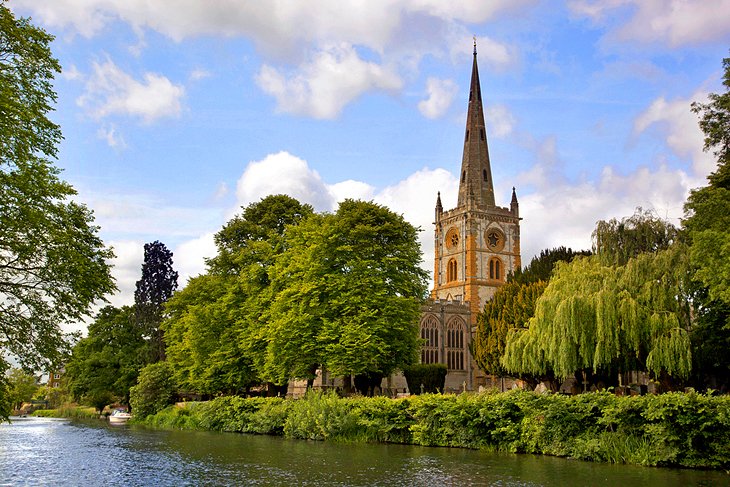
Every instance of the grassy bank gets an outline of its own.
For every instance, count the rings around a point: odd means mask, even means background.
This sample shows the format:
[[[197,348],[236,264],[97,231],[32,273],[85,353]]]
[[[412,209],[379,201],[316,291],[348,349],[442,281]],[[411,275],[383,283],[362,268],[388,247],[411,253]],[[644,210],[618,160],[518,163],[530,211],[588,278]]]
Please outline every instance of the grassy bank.
[[[43,417],[61,418],[80,419],[95,419],[99,418],[99,414],[93,407],[75,406],[61,406],[60,408],[54,409],[45,409],[37,410],[31,414],[32,416]]]
[[[423,445],[489,449],[497,451],[553,455],[603,462],[636,464],[650,466],[676,466],[700,468],[730,469],[730,397],[684,393],[623,397],[604,392],[574,396],[546,395],[522,391],[452,395],[430,394],[395,400],[382,397],[368,398],[339,398],[334,395],[312,393],[299,400],[223,397],[207,402],[187,404],[183,407],[171,407],[137,422],[155,427],[208,430],[277,435],[293,438],[319,440],[387,442]]]

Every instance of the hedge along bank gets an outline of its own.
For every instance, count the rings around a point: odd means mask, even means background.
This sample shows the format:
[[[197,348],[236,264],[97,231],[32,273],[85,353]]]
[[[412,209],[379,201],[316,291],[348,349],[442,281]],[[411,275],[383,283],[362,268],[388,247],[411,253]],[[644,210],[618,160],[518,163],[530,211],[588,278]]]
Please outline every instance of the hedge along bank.
[[[333,394],[310,393],[303,399],[221,397],[208,402],[188,403],[181,407],[171,407],[138,421],[149,426],[277,435],[293,438],[317,440],[387,442],[431,446],[460,447],[509,452],[554,455],[594,461],[645,465],[724,469],[730,469],[730,397],[688,393],[619,397],[607,392],[591,393],[574,396],[551,395],[524,391],[511,391],[504,393],[491,392],[454,395],[428,394],[399,399],[380,397],[340,398]]]

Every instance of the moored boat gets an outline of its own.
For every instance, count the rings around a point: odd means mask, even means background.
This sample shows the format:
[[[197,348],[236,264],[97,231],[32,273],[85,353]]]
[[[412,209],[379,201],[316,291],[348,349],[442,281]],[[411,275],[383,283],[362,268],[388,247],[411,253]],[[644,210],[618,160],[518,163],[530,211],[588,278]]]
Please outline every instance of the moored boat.
[[[122,409],[115,409],[109,417],[110,424],[118,424],[125,423],[131,418],[131,414],[126,411]]]

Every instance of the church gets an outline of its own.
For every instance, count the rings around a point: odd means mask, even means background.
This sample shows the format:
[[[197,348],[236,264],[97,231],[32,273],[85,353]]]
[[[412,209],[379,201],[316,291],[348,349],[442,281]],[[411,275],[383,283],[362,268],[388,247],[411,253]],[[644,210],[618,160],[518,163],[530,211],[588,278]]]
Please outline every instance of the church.
[[[509,207],[496,206],[477,62],[476,43],[474,47],[457,207],[444,211],[439,193],[436,199],[435,214],[433,286],[429,300],[424,304],[420,321],[420,337],[425,341],[420,356],[421,363],[443,363],[448,368],[444,392],[473,390],[486,383],[486,378],[476,365],[470,353],[471,342],[476,326],[477,315],[505,281],[508,274],[521,267],[520,242],[519,207],[514,187]]]

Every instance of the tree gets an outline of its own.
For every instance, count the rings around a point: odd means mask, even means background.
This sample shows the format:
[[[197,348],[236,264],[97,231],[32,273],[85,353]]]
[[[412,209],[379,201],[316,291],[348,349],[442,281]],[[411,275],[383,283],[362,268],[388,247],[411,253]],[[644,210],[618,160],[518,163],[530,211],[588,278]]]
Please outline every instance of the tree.
[[[545,250],[534,258],[524,270],[520,269],[508,277],[508,282],[497,290],[492,300],[485,303],[484,309],[477,318],[476,332],[472,344],[474,358],[480,368],[490,374],[502,375],[506,373],[501,363],[509,330],[513,328],[526,328],[529,320],[534,314],[536,301],[542,294],[557,262],[570,262],[574,257],[589,255],[588,251],[576,252],[566,246]],[[547,380],[548,376],[534,379]],[[526,379],[533,379],[529,377],[522,377]]]
[[[629,259],[645,252],[656,252],[667,248],[678,239],[678,229],[660,218],[652,210],[643,210],[639,207],[632,216],[620,220],[599,221],[592,235],[593,241],[593,251],[605,265],[625,265]]]
[[[130,393],[130,404],[135,415],[142,418],[154,414],[163,409],[173,401],[176,391],[176,385],[173,378],[172,368],[168,363],[163,361],[147,365],[140,372],[137,385],[132,387]]]
[[[103,244],[93,223],[93,214],[84,206],[70,200],[77,192],[59,177],[59,170],[51,163],[57,153],[57,145],[62,138],[60,128],[47,117],[56,99],[52,84],[54,75],[61,69],[50,50],[52,36],[32,25],[28,19],[16,18],[4,4],[0,4],[0,345],[17,359],[21,366],[37,370],[47,370],[60,361],[69,346],[58,324],[78,320],[88,315],[90,305],[116,289],[107,262],[114,255]]]
[[[285,232],[285,250],[277,259],[271,274],[274,295],[267,334],[269,338],[264,373],[274,382],[280,383],[291,378],[313,378],[316,367],[323,366],[334,375],[386,374],[414,363],[419,346],[417,322],[426,288],[426,274],[419,266],[421,255],[417,239],[417,230],[400,216],[382,206],[369,202],[347,200],[342,202],[335,214],[311,217]]]
[[[164,305],[170,299],[177,287],[178,273],[173,270],[172,252],[161,242],[157,241],[144,245],[144,261],[142,267],[142,278],[136,282],[135,299],[135,315],[138,326],[143,330],[150,343],[150,362],[164,360],[165,354],[165,345],[163,337],[163,332],[160,326],[164,317]]]
[[[32,374],[18,368],[14,368],[10,372],[8,379],[9,389],[9,398],[12,408],[17,411],[21,408],[23,403],[31,401],[39,388],[37,378]]]
[[[708,185],[692,191],[685,205],[683,224],[690,246],[690,254],[695,282],[694,301],[696,320],[692,333],[693,346],[695,350],[696,384],[700,387],[709,386],[726,390],[730,385],[730,358],[727,353],[730,341],[730,59],[726,57],[723,61],[725,94],[709,94],[709,103],[693,103],[692,110],[701,115],[700,126],[705,134],[704,151],[712,150],[718,161],[717,169],[708,176]]]
[[[709,185],[692,191],[685,206],[685,217],[683,223],[691,241],[691,257],[696,270],[694,276],[700,282],[708,288],[708,299],[730,305],[730,173],[730,58],[724,58],[723,63],[725,71],[723,83],[726,88],[725,94],[709,94],[710,104],[693,103],[693,111],[702,114],[700,125],[705,134],[705,151],[713,150],[718,159],[718,168],[708,177]]]
[[[225,225],[215,238],[219,253],[208,261],[208,273],[190,280],[187,286],[172,297],[167,306],[169,317],[163,324],[167,346],[167,359],[173,366],[175,377],[183,391],[207,394],[240,393],[257,380],[265,362],[266,340],[266,326],[270,302],[270,282],[268,273],[276,257],[283,249],[283,235],[287,226],[296,224],[313,213],[312,207],[285,195],[272,195],[250,205]]]
[[[139,371],[146,363],[147,355],[147,346],[141,330],[137,325],[134,318],[134,308],[127,306],[119,308],[107,306],[100,310],[94,322],[89,325],[88,336],[80,340],[74,348],[70,359],[66,365],[66,378],[69,391],[76,399],[101,409],[114,400],[129,404],[129,389],[135,385]]]
[[[553,277],[537,303],[535,313],[527,329],[512,329],[509,334],[502,364],[509,371],[518,373],[543,374],[550,368],[560,378],[570,377],[580,370],[614,377],[621,372],[631,370],[645,370],[657,377],[666,375],[681,379],[687,378],[691,370],[692,355],[689,337],[690,318],[686,280],[689,264],[686,247],[678,243],[667,249],[630,258],[625,266],[605,266],[599,256],[577,259],[568,264],[558,264]]]

